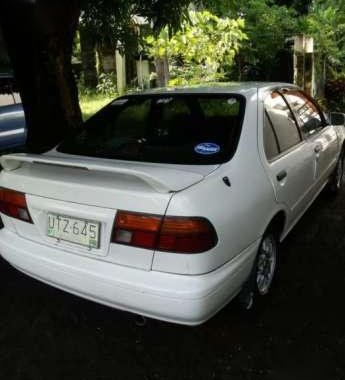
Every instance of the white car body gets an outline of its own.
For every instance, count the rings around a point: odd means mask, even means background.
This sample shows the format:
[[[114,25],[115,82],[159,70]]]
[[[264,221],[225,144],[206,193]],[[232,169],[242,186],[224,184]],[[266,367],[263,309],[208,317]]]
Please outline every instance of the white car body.
[[[263,235],[273,219],[279,224],[282,241],[327,183],[336,166],[344,141],[343,128],[329,125],[319,131],[270,162],[266,158],[263,139],[264,107],[265,97],[275,89],[296,88],[286,84],[265,83],[165,91],[161,94],[205,93],[218,94],[240,94],[246,98],[246,108],[240,138],[235,154],[227,163],[210,165],[183,165],[117,160],[71,155],[54,150],[41,155],[24,154],[3,156],[0,161],[4,169],[0,175],[0,187],[26,193],[26,202],[33,224],[2,214],[4,227],[0,232],[0,255],[17,269],[41,281],[79,296],[119,309],[167,321],[195,326],[206,321],[238,294],[249,276]],[[168,216],[203,217],[212,223],[217,235],[217,244],[205,252],[194,254],[175,253],[110,243],[117,210]],[[93,249],[47,236],[47,212],[101,223],[100,246]],[[277,175],[285,171],[287,176],[278,182]],[[224,177],[228,178],[228,185],[223,181]]]

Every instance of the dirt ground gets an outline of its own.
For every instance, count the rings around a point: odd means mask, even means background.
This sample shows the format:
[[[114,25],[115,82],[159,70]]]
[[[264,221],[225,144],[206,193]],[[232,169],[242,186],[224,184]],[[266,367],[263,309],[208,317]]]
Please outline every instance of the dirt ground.
[[[4,262],[0,262],[0,284],[1,302],[0,325],[0,379],[48,380],[52,379],[95,380],[116,379],[155,380],[172,379],[291,380],[321,380],[345,379],[345,312],[343,291],[345,287],[345,192],[334,201],[323,194],[314,204],[282,245],[281,268],[271,295],[254,313],[244,314],[232,303],[207,323],[199,327],[184,327],[151,320],[143,327],[136,326],[132,315],[101,306],[78,298],[42,284],[19,273]]]

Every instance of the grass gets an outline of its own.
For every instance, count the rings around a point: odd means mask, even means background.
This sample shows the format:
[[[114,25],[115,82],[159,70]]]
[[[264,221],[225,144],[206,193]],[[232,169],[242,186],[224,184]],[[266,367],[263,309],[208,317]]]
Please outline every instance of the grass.
[[[102,94],[92,93],[94,94],[80,94],[79,99],[80,106],[82,111],[83,120],[85,121],[86,120],[94,114],[100,109],[116,97],[116,95],[112,96],[110,96]]]

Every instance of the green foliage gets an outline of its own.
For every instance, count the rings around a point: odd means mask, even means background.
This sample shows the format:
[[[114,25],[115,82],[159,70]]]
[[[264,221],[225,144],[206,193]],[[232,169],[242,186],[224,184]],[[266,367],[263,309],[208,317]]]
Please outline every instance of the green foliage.
[[[123,46],[130,46],[136,43],[136,36],[134,32],[134,26],[132,16],[132,7],[131,2],[124,0],[96,0],[92,1],[83,1],[80,23],[80,28],[86,28],[89,34],[92,35],[97,44],[105,46],[116,47],[119,40]]]
[[[102,94],[98,94],[94,92],[91,92],[87,93],[83,93],[79,95],[79,101],[82,113],[83,119],[84,121],[90,117],[107,104],[111,102],[117,95],[117,94],[110,96]]]
[[[151,35],[146,38],[149,55],[156,58],[162,58],[167,57],[170,61],[172,78],[171,85],[217,80],[223,76],[223,72],[222,68],[226,65],[231,66],[235,56],[239,49],[241,42],[247,38],[243,30],[245,21],[241,18],[234,19],[226,18],[220,18],[207,11],[198,12],[190,11],[188,19],[183,22],[181,30],[170,36],[167,28],[164,28],[158,36]]]
[[[94,35],[95,41],[106,46],[117,46],[124,50],[130,50],[138,46],[140,38],[133,15],[144,17],[148,23],[152,25],[155,32],[159,32],[163,27],[168,26],[170,32],[176,31],[180,27],[182,19],[186,17],[188,6],[191,0],[174,0],[174,2],[169,2],[165,0],[81,0],[82,9],[81,16],[81,27],[85,27]]]
[[[98,84],[96,87],[96,93],[101,94],[107,96],[113,96],[117,93],[116,84],[116,78],[114,74],[107,73],[102,73],[101,75],[100,73],[98,80]]]
[[[78,31],[77,32],[73,42],[72,59],[72,63],[79,62],[81,62],[81,50],[80,39],[80,35]]]
[[[249,56],[250,61],[259,62],[264,66],[273,60],[279,50],[284,48],[287,39],[292,37],[296,30],[295,12],[285,6],[271,5],[268,1],[262,0],[249,0],[244,14],[247,24],[246,32],[249,38],[249,43],[245,46],[246,52]]]
[[[309,14],[301,20],[301,29],[306,33],[314,37],[315,42],[316,52],[321,60],[326,59],[329,66],[341,72],[345,72],[345,4],[343,1],[335,0],[314,0]]]
[[[245,32],[248,36],[248,40],[241,49],[238,58],[239,72],[243,75],[243,69],[247,66],[255,68],[258,72],[258,76],[262,79],[269,79],[273,70],[277,70],[276,64],[278,52],[288,48],[286,42],[295,35],[303,33],[314,37],[317,62],[317,66],[322,66],[325,60],[328,73],[332,78],[345,71],[345,0],[248,0],[233,0],[229,1],[215,0],[205,0],[204,4],[216,13],[234,17],[238,15],[243,16],[246,22]],[[321,73],[323,68],[317,68]]]
[[[277,69],[278,62],[277,57],[280,52],[288,50],[288,41],[297,31],[297,14],[294,8],[282,4],[293,2],[280,1],[266,0],[233,0],[229,1],[215,0],[205,0],[204,5],[213,11],[218,15],[225,15],[232,18],[241,17],[245,19],[245,27],[244,32],[247,34],[248,38],[243,44],[236,58],[236,70],[232,70],[234,79],[270,79],[272,75]]]
[[[171,33],[179,28],[181,24],[181,20],[185,18],[190,0],[176,0],[172,3],[164,0],[81,0],[81,13],[79,29],[87,37],[87,41],[84,38],[84,47],[87,42],[91,49],[96,47],[100,52],[113,51],[117,48],[122,54],[126,53],[132,55],[143,51],[142,36],[146,35],[145,30],[148,29],[156,34],[164,27]],[[85,66],[90,68],[89,75],[84,75],[90,87],[94,87],[96,81],[92,75],[92,71],[95,67],[92,61],[92,56],[83,54],[83,62]],[[111,85],[108,78],[101,78],[97,91],[106,92],[111,91]],[[81,92],[85,92],[85,88],[81,88]],[[76,55],[78,45],[75,45]],[[85,65],[88,58],[89,60]]]
[[[278,5],[285,5],[285,6],[293,8],[298,14],[306,14],[308,13],[311,6],[312,0],[277,0],[273,2]]]
[[[329,80],[326,85],[325,93],[327,101],[327,105],[328,109],[332,111],[345,112],[345,75],[333,80]]]
[[[206,83],[216,81],[221,81],[224,77],[224,73],[218,72],[214,73],[208,71],[205,65],[192,63],[185,63],[182,65],[179,63],[175,63],[173,60],[170,66],[170,74],[171,78],[169,82],[169,86],[181,86],[194,85],[202,83]]]

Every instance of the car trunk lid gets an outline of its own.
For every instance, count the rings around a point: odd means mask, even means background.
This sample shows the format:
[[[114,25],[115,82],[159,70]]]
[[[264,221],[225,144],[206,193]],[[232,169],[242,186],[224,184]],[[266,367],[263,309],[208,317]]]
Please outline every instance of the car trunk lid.
[[[4,169],[1,175],[1,186],[25,193],[33,224],[14,219],[11,221],[17,233],[24,238],[43,244],[57,247],[69,252],[121,264],[149,270],[153,259],[153,251],[116,244],[111,244],[112,229],[117,210],[124,210],[154,214],[164,215],[173,192],[180,191],[203,180],[204,176],[215,168],[197,168],[193,171],[191,167],[184,169],[165,165],[119,162],[112,160],[82,158],[62,155],[45,155],[20,154],[3,156],[0,161]],[[49,237],[47,233],[49,214],[59,215],[82,220],[100,222],[100,244],[98,248],[92,248],[69,242]]]

